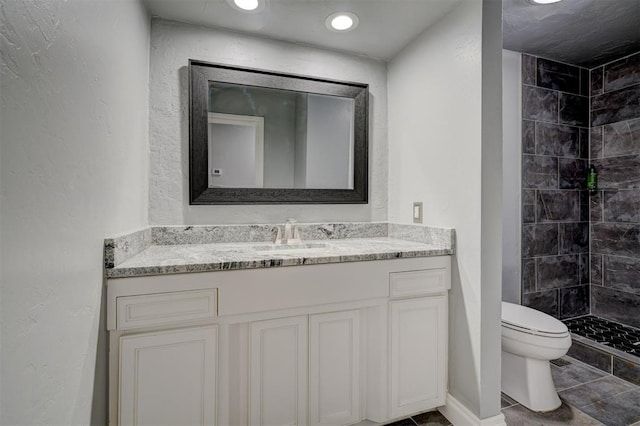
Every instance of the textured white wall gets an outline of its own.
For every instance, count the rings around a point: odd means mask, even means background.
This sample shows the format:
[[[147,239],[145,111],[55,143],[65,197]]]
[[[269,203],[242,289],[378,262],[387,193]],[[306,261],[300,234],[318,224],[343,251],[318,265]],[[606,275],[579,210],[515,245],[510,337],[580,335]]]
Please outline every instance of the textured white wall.
[[[86,425],[90,424],[103,279],[103,238],[148,225],[148,113],[149,17],[139,1],[79,0],[42,0],[33,2],[0,0],[1,37],[0,102],[1,155],[0,186],[2,203],[0,214],[1,339],[2,343],[0,424]],[[104,383],[98,383],[95,396],[104,400]],[[106,348],[100,348],[100,356],[106,356]]]
[[[502,0],[482,0],[482,77],[481,144],[482,148],[481,163],[482,167],[481,182],[481,280],[479,288],[481,292],[480,315],[481,328],[480,367],[480,404],[479,417],[504,424],[504,417],[501,413],[501,306],[502,272],[502,198],[503,178],[502,79]],[[459,297],[450,317],[457,317],[466,307]],[[464,377],[457,375],[456,386],[464,386]]]
[[[174,22],[153,19],[151,32],[150,85],[150,143],[151,147],[149,211],[151,224],[158,225],[282,222],[289,217],[305,222],[324,221],[378,221],[387,219],[387,125],[386,66],[383,62],[308,46],[262,39],[240,34]],[[366,83],[370,84],[370,129],[369,138],[370,172],[369,185],[370,189],[369,204],[349,205],[288,205],[190,206],[188,202],[188,81],[187,68],[189,59],[266,69],[275,71]]]
[[[503,50],[503,155],[503,245],[502,300],[519,304],[521,300],[521,167],[522,144],[521,139],[521,53]]]
[[[353,114],[355,103],[352,99],[348,99],[336,97],[309,95],[307,109],[307,127],[306,154],[307,158],[306,173],[306,188],[348,188],[353,186],[353,166],[354,133]]]
[[[499,346],[488,352],[499,356],[489,360],[483,347],[486,332],[487,341],[494,345],[496,333],[499,345],[499,311],[493,313],[492,324],[483,324],[483,293],[493,286],[499,294],[500,282],[483,283],[481,279],[482,196],[483,158],[482,45],[483,1],[463,1],[459,6],[423,33],[390,62],[388,68],[389,132],[389,221],[411,224],[412,201],[424,201],[424,223],[435,226],[455,227],[457,237],[450,307],[450,360],[449,381],[450,393],[477,415],[484,418],[499,414],[499,386],[495,389],[483,389],[482,378],[494,375],[500,378]],[[488,402],[481,401],[483,391],[487,391]]]

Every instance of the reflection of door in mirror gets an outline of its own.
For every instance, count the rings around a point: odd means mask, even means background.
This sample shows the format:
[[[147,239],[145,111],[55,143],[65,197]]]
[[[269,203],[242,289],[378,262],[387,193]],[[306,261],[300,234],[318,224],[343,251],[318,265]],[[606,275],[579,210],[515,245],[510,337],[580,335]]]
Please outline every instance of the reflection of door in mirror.
[[[209,187],[214,188],[230,187],[249,188],[263,188],[264,122],[264,117],[216,113],[208,113],[208,119]]]
[[[253,184],[252,170],[247,162],[250,146],[255,137],[248,129],[234,130],[232,139],[229,134],[230,130],[209,124],[209,144],[216,150],[209,149],[209,187],[246,188],[354,189],[354,118],[355,102],[354,98],[216,82],[209,81],[208,116],[215,115],[225,117],[243,117],[249,120],[253,117],[263,118],[263,171],[261,185]],[[242,135],[249,138],[243,142],[239,140]],[[234,173],[230,175],[229,168],[234,168]],[[246,165],[241,169],[239,162]]]

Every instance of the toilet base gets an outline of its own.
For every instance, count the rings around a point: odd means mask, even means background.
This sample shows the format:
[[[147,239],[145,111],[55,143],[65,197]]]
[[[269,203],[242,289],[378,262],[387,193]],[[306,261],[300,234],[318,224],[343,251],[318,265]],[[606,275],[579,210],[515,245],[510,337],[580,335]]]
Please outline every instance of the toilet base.
[[[527,358],[502,351],[502,391],[510,397],[532,411],[542,412],[556,410],[561,404],[551,375],[550,362],[547,360],[543,360]]]

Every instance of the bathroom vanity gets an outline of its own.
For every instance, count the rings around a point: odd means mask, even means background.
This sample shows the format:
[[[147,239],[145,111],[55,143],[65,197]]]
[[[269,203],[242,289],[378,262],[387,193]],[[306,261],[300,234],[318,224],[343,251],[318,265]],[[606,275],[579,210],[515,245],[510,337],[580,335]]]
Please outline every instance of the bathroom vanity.
[[[276,245],[267,241],[202,244],[151,244],[120,264],[107,269],[107,318],[110,346],[110,424],[287,425],[348,425],[367,419],[380,423],[444,405],[447,388],[447,313],[453,233],[450,229],[450,244],[412,241],[389,237],[312,240],[290,245]],[[121,246],[132,249],[130,240]]]

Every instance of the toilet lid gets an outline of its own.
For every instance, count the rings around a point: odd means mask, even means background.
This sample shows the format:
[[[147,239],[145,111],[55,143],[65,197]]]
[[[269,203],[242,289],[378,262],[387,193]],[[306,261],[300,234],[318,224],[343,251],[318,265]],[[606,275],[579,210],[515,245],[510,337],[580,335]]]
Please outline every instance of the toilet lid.
[[[546,335],[560,337],[560,335],[566,335],[568,331],[567,326],[557,319],[545,313],[527,307],[506,302],[502,302],[502,324],[505,326],[534,334]]]

